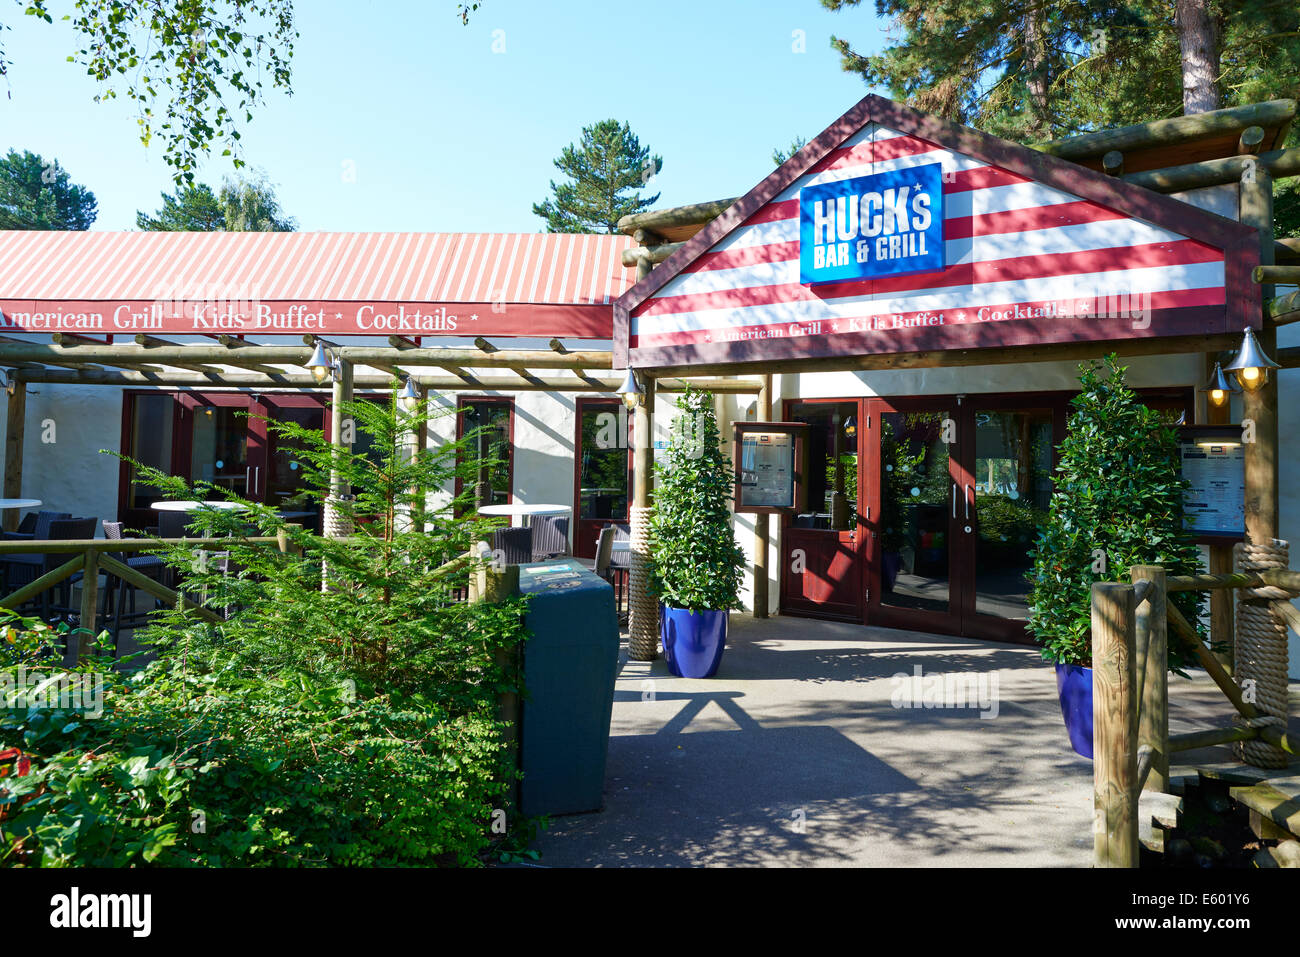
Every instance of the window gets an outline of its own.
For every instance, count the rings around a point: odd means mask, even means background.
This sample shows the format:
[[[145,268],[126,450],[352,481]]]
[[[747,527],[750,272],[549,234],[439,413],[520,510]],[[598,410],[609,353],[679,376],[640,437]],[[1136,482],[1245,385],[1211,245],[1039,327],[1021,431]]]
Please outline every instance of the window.
[[[482,463],[477,470],[473,498],[478,505],[511,503],[513,488],[513,398],[463,398],[458,400],[458,439],[469,438],[468,447],[461,452],[472,463]],[[462,480],[458,479],[456,491],[458,496],[463,492]]]

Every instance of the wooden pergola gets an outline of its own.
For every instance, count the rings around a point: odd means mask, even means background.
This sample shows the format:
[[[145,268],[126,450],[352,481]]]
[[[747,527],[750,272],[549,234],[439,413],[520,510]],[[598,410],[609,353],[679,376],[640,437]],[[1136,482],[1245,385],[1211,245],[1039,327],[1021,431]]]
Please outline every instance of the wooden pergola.
[[[6,420],[4,496],[17,498],[21,495],[27,387],[36,383],[120,387],[209,388],[263,391],[278,389],[331,392],[334,404],[350,400],[354,389],[388,389],[396,379],[409,378],[421,396],[434,392],[463,390],[514,392],[615,393],[623,380],[612,372],[609,351],[568,349],[559,339],[551,339],[548,350],[504,349],[481,337],[470,347],[426,347],[399,336],[390,336],[387,345],[338,345],[314,336],[303,336],[301,345],[263,345],[223,334],[206,343],[180,343],[140,333],[132,341],[112,343],[56,332],[46,342],[0,337],[0,367],[6,371],[11,389]],[[758,380],[738,378],[671,377],[657,383],[662,391],[682,391],[689,387],[708,389],[719,394],[758,394],[762,387]],[[305,367],[318,343],[326,344],[337,363],[336,374],[320,382]],[[331,440],[342,445],[346,437],[337,429]],[[16,512],[8,512],[5,521],[16,521]]]

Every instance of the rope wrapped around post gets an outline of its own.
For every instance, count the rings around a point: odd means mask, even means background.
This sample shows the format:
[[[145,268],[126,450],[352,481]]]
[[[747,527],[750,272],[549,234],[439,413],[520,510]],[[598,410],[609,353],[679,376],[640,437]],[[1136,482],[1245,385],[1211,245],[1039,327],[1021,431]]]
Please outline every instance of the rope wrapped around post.
[[[650,543],[650,523],[654,507],[633,506],[630,510],[630,564],[628,588],[629,616],[629,656],[632,660],[651,661],[658,655],[658,605],[649,588]]]
[[[351,496],[337,498],[331,495],[326,500],[322,520],[322,529],[325,536],[332,538],[344,538],[351,537],[356,530],[350,513],[338,507],[341,501],[351,501]],[[322,591],[334,591],[331,580],[327,563],[322,566]]]
[[[1238,717],[1235,723],[1249,727],[1278,726],[1284,730],[1288,719],[1288,643],[1286,622],[1269,606],[1272,600],[1296,598],[1300,591],[1265,584],[1257,587],[1238,589],[1235,640],[1235,680],[1245,690],[1247,680],[1254,683],[1254,705],[1261,715],[1253,719]],[[1237,571],[1258,573],[1268,569],[1289,567],[1289,547],[1286,541],[1274,539],[1268,544],[1240,543],[1234,546],[1234,558]],[[1287,766],[1287,754],[1274,745],[1258,738],[1234,743],[1237,756],[1246,763],[1263,768],[1282,768]]]

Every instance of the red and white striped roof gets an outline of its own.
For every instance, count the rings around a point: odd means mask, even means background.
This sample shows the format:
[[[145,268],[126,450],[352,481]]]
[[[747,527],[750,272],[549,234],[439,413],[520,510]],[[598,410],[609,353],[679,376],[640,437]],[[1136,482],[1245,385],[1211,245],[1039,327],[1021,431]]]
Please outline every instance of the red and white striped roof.
[[[880,353],[1234,331],[1252,323],[1245,307],[1253,232],[1236,223],[1060,160],[915,112],[878,97],[868,97],[743,198],[624,296],[616,308],[616,365],[627,347],[630,366],[664,366],[694,362]],[[800,191],[803,187],[936,162],[943,168],[945,268],[938,272],[809,286],[800,284]]]
[[[252,301],[282,312],[294,303],[310,313],[318,303],[354,316],[362,303],[372,305],[368,313],[415,312],[421,306],[474,305],[497,306],[497,315],[508,314],[514,305],[572,307],[552,314],[573,316],[573,307],[592,307],[591,316],[607,314],[611,303],[631,284],[620,254],[633,242],[628,236],[527,233],[133,232],[0,231],[0,308],[8,319],[0,324],[15,329],[10,313],[50,314],[94,312],[109,317],[122,302],[134,309],[160,301],[169,304],[168,315],[186,313],[171,304]],[[529,329],[513,332],[475,327],[473,333],[548,335],[582,334],[570,329]],[[157,332],[206,331],[168,327]],[[363,333],[369,330],[340,328],[329,331]]]

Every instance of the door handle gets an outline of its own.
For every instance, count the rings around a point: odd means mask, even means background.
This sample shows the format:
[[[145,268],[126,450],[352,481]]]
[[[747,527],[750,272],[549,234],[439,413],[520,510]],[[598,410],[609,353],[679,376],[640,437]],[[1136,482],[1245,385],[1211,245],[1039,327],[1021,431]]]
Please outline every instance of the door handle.
[[[260,467],[254,467],[253,472],[253,482],[254,480],[253,494],[258,494],[260,487]]]
[[[955,482],[952,486],[952,518],[956,519],[956,508],[957,486]]]
[[[965,487],[965,518],[968,522],[970,518],[970,501],[971,485],[967,484]]]
[[[251,466],[246,466],[246,480],[245,484],[246,492],[250,492],[248,491],[251,490]]]

